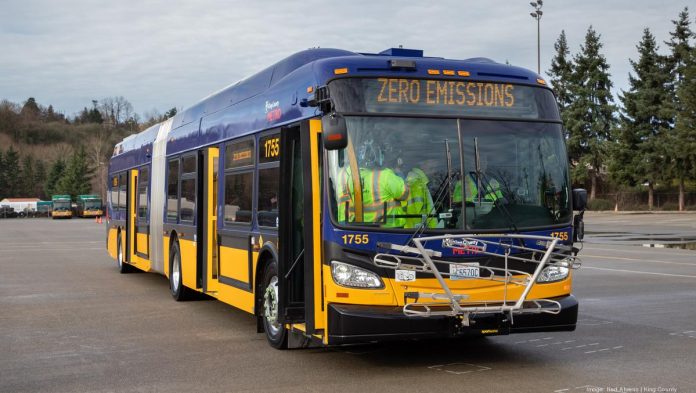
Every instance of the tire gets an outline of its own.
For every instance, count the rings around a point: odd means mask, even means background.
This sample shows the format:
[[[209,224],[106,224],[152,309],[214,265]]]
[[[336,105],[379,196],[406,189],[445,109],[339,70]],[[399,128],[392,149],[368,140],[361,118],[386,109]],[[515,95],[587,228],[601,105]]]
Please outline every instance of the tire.
[[[286,349],[288,332],[284,325],[277,322],[278,312],[278,267],[276,261],[271,261],[264,270],[262,292],[259,296],[262,296],[261,301],[262,306],[261,315],[265,334],[268,341],[271,346],[277,349]]]
[[[181,256],[179,244],[176,240],[172,245],[170,252],[170,264],[169,275],[170,291],[173,297],[177,301],[182,301],[189,300],[192,296],[192,291],[183,285],[183,278],[181,266]]]
[[[133,267],[124,261],[121,232],[118,232],[117,239],[117,257],[116,259],[119,273],[124,274],[129,273],[133,271]]]

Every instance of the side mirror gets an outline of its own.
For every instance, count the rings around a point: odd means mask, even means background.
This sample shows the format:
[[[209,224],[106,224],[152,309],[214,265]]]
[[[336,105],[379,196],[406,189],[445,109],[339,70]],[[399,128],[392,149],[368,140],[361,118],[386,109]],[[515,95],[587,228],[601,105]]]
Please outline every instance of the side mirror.
[[[345,148],[347,145],[347,130],[345,118],[339,114],[331,113],[322,117],[322,136],[324,148],[328,150],[336,150]]]
[[[582,211],[586,210],[587,204],[587,191],[584,189],[573,189],[572,194],[572,198],[573,210]]]
[[[584,221],[581,213],[581,214],[577,215],[574,217],[573,228],[573,241],[575,242],[582,241],[584,237]]]

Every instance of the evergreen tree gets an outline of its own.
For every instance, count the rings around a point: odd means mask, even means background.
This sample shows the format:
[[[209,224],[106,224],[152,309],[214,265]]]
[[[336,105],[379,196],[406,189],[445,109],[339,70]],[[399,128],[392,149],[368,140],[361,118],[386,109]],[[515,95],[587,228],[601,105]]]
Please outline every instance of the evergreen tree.
[[[35,178],[34,161],[32,156],[27,154],[23,157],[22,162],[22,166],[20,180],[20,190],[17,196],[22,197],[32,197],[36,195],[32,195],[35,188]]]
[[[676,87],[684,78],[686,65],[691,49],[690,40],[694,34],[689,27],[690,23],[688,8],[687,6],[680,13],[677,20],[672,20],[674,27],[674,31],[670,32],[670,41],[665,42],[670,49],[670,55],[668,59],[669,68],[676,74],[672,84]]]
[[[58,158],[53,164],[46,180],[44,188],[44,191],[47,198],[51,198],[53,194],[54,195],[58,194],[57,183],[63,176],[65,172],[66,166],[65,162],[62,158]]]
[[[550,76],[550,82],[556,95],[558,102],[562,120],[566,125],[566,110],[571,102],[571,93],[569,85],[571,81],[573,69],[573,65],[571,59],[569,59],[570,53],[567,42],[565,31],[562,31],[554,46],[556,53],[551,62],[551,67],[547,74]]]
[[[683,210],[684,206],[684,182],[685,178],[696,179],[696,47],[692,47],[689,52],[685,60],[683,79],[677,89],[677,95],[679,107],[676,113],[674,134],[673,153],[675,158],[675,162],[679,165],[677,173],[681,175],[679,178],[679,189],[680,193],[679,200],[680,209]]]
[[[4,170],[5,190],[7,197],[15,197],[20,191],[21,193],[20,186],[21,186],[20,177],[19,155],[11,145],[5,154],[4,164],[3,166]]]
[[[174,107],[165,112],[161,119],[161,121],[163,121],[175,116],[177,114],[177,110],[176,107]]]
[[[40,198],[41,199],[45,199],[46,196],[44,192],[44,185],[47,177],[46,168],[44,161],[39,159],[40,160],[36,160],[35,166],[34,179],[34,188],[32,191],[32,195]]]
[[[692,81],[686,79],[687,68],[692,61],[690,56],[693,51],[690,41],[693,34],[689,26],[689,19],[688,8],[684,8],[677,20],[673,20],[674,31],[670,32],[670,41],[666,42],[671,51],[667,59],[668,70],[671,76],[671,82],[668,89],[673,107],[672,120],[675,129],[669,133],[668,156],[672,158],[669,168],[670,175],[679,182],[679,210],[684,211],[684,198],[685,180],[696,165],[691,158],[692,152],[689,148],[688,140],[690,131],[687,110],[681,102],[682,96],[688,96],[688,92],[681,89],[682,85],[690,85]]]
[[[637,46],[639,57],[638,61],[629,60],[633,68],[633,73],[629,74],[629,91],[623,93],[620,97],[623,107],[620,117],[620,127],[616,133],[616,144],[613,145],[611,161],[609,168],[613,178],[620,184],[629,185],[641,184],[647,181],[649,190],[648,209],[653,208],[655,182],[665,179],[665,169],[668,165],[667,144],[666,139],[671,123],[670,115],[672,111],[667,87],[670,81],[665,58],[657,53],[658,48],[655,38],[647,28],[643,32],[642,39]]]
[[[569,133],[568,148],[572,166],[572,173],[574,181],[579,182],[590,181],[590,201],[595,198],[600,175],[606,160],[607,141],[611,141],[611,133],[615,124],[613,98],[610,90],[612,86],[609,71],[609,66],[605,58],[600,52],[602,45],[600,41],[600,35],[590,26],[586,34],[584,43],[579,54],[574,57],[574,68],[569,89],[573,100],[567,108],[567,121],[566,126]]]
[[[70,194],[74,199],[77,195],[89,193],[91,189],[90,180],[93,172],[87,164],[87,159],[85,150],[83,146],[80,146],[73,154],[65,170],[63,175],[59,180],[56,186],[58,194]]]
[[[3,156],[3,152],[4,151],[0,150],[0,199],[3,199],[6,194],[5,175],[5,161]]]
[[[39,107],[34,97],[30,97],[25,103],[22,108],[20,113],[22,117],[28,120],[38,120],[41,112]]]

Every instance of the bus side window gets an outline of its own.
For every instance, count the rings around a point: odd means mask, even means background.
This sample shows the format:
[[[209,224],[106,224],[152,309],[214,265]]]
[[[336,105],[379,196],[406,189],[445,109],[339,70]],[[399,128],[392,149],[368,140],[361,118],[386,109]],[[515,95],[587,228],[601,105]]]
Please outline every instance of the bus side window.
[[[196,204],[196,167],[197,169],[196,155],[189,155],[182,158],[181,182],[179,200],[179,217],[180,221],[194,222]]]
[[[127,202],[127,178],[126,173],[120,173],[119,176],[119,192],[118,205],[119,211],[123,214],[121,218],[125,220],[125,214]]]
[[[146,166],[139,171],[138,188],[138,219],[142,222],[146,222],[148,219],[148,198],[147,194],[149,178],[149,170]]]
[[[111,209],[112,218],[113,217],[113,213],[117,212],[118,208],[118,194],[119,180],[117,175],[113,175],[111,179],[109,197],[109,205]]]
[[[278,228],[278,207],[279,185],[279,167],[273,168],[259,169],[258,210],[258,224],[261,226]]]
[[[223,217],[225,224],[240,223],[251,223],[252,217],[253,201],[252,203],[255,158],[254,149],[254,139],[246,139],[228,144],[225,148],[224,202],[225,201]]]
[[[253,172],[248,172],[225,174],[225,195],[224,218],[225,223],[250,223],[252,219],[252,198]]]
[[[173,159],[168,162],[167,191],[167,210],[166,217],[168,221],[176,221],[178,214],[178,194],[179,172],[179,163],[178,159]]]

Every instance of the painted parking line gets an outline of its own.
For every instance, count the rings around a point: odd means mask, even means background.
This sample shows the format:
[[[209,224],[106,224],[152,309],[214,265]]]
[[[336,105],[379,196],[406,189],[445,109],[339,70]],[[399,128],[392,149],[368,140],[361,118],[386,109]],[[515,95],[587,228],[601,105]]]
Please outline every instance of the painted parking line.
[[[626,261],[626,262],[630,261],[650,263],[668,264],[681,265],[692,266],[696,267],[696,263],[677,262],[660,260],[655,260],[635,258],[619,257],[600,255],[581,254],[581,257],[595,258],[602,259],[607,259],[619,261]]]
[[[590,354],[602,352],[615,350],[623,348],[623,346],[617,346],[613,347],[610,347],[602,348],[595,350],[586,351],[583,353],[587,354]]]
[[[36,248],[35,246],[35,250],[31,250],[32,251],[42,252],[47,251],[70,251],[74,252],[75,248],[74,247],[70,248]],[[21,252],[25,253],[30,251],[30,250],[24,249],[3,249],[3,252]],[[90,250],[105,250],[105,248],[101,247],[97,247],[99,248],[82,248],[78,249],[81,251]]]
[[[477,372],[488,371],[492,369],[491,367],[468,363],[462,363],[457,362],[453,363],[429,366],[427,368],[432,370],[441,371],[450,374],[458,375],[462,375]]]
[[[584,265],[583,264],[582,269],[587,269],[607,271],[626,273],[642,274],[673,277],[692,278],[696,278],[696,275],[685,275],[677,274],[663,273],[651,272],[639,271],[623,269],[614,269],[608,268],[592,267]]]
[[[686,331],[680,332],[675,332],[669,333],[670,336],[687,337],[692,339],[696,339],[696,331],[690,330]]]

